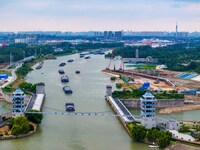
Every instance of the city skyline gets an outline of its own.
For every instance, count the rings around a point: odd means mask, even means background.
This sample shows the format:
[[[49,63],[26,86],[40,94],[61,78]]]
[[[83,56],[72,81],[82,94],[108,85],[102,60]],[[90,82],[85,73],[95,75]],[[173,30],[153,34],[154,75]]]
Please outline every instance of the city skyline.
[[[22,31],[69,31],[77,32],[86,31],[119,31],[123,30],[125,31],[129,30],[136,31],[167,31],[174,32],[176,29],[176,23],[178,21],[179,31],[190,31],[188,32],[200,31],[200,27],[198,23],[200,22],[200,0],[165,0],[161,1],[153,0],[147,0],[143,1],[135,0],[128,0],[124,1],[114,0],[107,2],[104,0],[99,1],[97,0],[85,0],[84,2],[80,0],[75,1],[69,0],[60,0],[59,2],[55,0],[41,0],[43,1],[35,0],[17,0],[19,1],[11,0],[0,0],[0,8],[3,12],[0,15],[1,22],[0,23],[0,31],[15,31],[13,32]]]

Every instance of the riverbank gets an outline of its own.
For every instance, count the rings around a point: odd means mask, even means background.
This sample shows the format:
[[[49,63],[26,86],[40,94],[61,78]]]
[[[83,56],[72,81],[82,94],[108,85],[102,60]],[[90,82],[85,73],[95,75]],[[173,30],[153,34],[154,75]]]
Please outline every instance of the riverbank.
[[[0,140],[4,140],[17,139],[27,137],[33,135],[35,133],[36,133],[38,125],[34,123],[30,122],[29,123],[32,127],[31,131],[29,131],[29,132],[25,134],[21,134],[17,136],[16,135],[12,135],[12,133],[10,127],[7,125],[4,126],[0,128]]]
[[[171,145],[164,149],[167,150],[200,150],[200,148],[194,147],[192,146],[179,143],[173,145]]]
[[[161,104],[159,104],[159,108],[161,108],[159,112],[159,114],[171,114],[171,113],[187,111],[193,110],[200,109],[200,105],[197,103],[198,104],[184,105],[184,99],[181,101],[176,100],[172,100],[168,99],[170,100],[165,99],[164,101],[160,100]],[[130,101],[130,103],[127,99],[124,104],[128,107],[132,108],[136,107],[140,107],[140,103],[136,101]],[[118,73],[105,70],[101,70],[104,72],[112,76],[126,75],[127,76],[126,74]],[[197,97],[191,96],[193,97],[189,96],[187,96],[186,95],[185,100],[199,100],[199,97],[195,96]],[[136,83],[140,80],[134,76],[132,77],[136,80],[133,81]],[[144,82],[146,79],[147,78],[140,79]],[[136,85],[135,83],[134,86]],[[126,84],[128,84],[127,82]],[[152,87],[152,84],[151,85]],[[163,103],[164,102],[166,103]]]
[[[169,114],[179,112],[188,111],[200,109],[200,105],[185,105],[181,107],[174,107],[164,108],[159,110],[159,114]]]

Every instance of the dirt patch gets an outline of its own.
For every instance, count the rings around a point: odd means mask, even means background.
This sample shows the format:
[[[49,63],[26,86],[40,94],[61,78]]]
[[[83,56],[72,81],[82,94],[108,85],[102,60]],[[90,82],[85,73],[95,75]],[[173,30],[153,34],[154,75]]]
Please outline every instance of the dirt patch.
[[[164,108],[159,110],[159,114],[170,114],[175,112],[179,112],[193,110],[200,109],[200,105],[185,105],[181,107],[174,107]]]
[[[170,147],[165,148],[165,150],[200,150],[200,148],[187,145],[181,144],[182,143],[177,143],[177,144],[169,146]]]
[[[16,78],[18,79],[16,81],[12,83],[12,88],[18,88],[20,83],[24,82],[24,79],[20,78]]]
[[[4,136],[6,135],[10,135],[11,133],[11,132],[8,125],[6,125],[0,128],[0,134]]]

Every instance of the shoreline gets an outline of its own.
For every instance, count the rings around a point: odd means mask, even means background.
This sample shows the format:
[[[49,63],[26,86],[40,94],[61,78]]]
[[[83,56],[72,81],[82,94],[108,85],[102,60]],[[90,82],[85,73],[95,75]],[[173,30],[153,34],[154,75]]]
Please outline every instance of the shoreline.
[[[185,105],[181,107],[172,107],[164,108],[160,109],[158,113],[161,114],[170,114],[179,112],[190,111],[200,109],[200,105]]]
[[[190,111],[200,109],[200,105],[198,104],[189,104],[191,105],[186,105],[174,107],[171,107],[161,108],[158,113],[161,114],[170,114],[179,112]],[[112,76],[116,76],[119,75],[119,74],[111,72],[105,71],[107,70],[103,70],[101,71],[107,74]]]

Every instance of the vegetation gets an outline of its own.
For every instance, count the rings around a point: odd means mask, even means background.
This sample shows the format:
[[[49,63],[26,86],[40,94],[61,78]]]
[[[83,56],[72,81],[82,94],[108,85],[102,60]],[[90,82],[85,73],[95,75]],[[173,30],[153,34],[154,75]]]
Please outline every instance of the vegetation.
[[[132,124],[128,126],[131,133],[132,139],[136,142],[145,142],[143,141],[158,143],[160,149],[161,147],[162,149],[168,146],[169,144],[170,146],[172,134],[168,131],[164,132],[166,131],[161,131],[158,129],[157,128],[147,129],[144,127],[140,125],[134,124]]]
[[[183,124],[181,127],[180,125],[179,132],[184,133],[190,132],[190,127]]]
[[[3,88],[2,87],[2,91],[6,93],[10,93],[14,92],[15,89],[13,88],[9,85],[7,86]]]
[[[114,91],[112,94],[112,95],[115,99],[117,97],[119,98],[126,99],[139,98],[147,92],[142,90],[136,89],[132,89],[132,91],[127,90],[119,91]],[[153,95],[158,99],[183,99],[184,97],[184,95],[176,92],[177,91],[172,90],[174,91],[170,91],[166,92],[167,91],[161,92],[154,92]]]
[[[145,138],[147,130],[146,128],[140,125],[134,125],[132,129],[131,136],[132,134],[132,139],[136,142],[143,142]]]
[[[116,49],[114,53],[115,56],[122,55],[123,52],[124,58],[135,58],[135,52],[137,48],[139,51],[139,56],[142,58],[146,58],[149,56],[151,56],[153,58],[158,58],[158,63],[166,64],[169,70],[178,71],[187,71],[200,73],[200,61],[199,63],[200,55],[200,44],[193,42],[195,41],[190,41],[189,45],[191,46],[189,48],[187,44],[177,44],[164,47],[154,48],[149,47],[151,46],[131,47],[129,46],[121,48]],[[106,55],[106,57],[107,57],[111,56],[111,52],[110,54]]]
[[[36,84],[32,84],[27,82],[24,82],[20,83],[18,87],[22,89],[22,90],[26,92],[26,91],[34,93],[36,93]]]
[[[111,77],[110,78],[111,81],[115,81],[116,79],[117,78],[113,76]]]
[[[0,74],[11,74],[11,71],[9,70],[0,70]]]
[[[23,77],[22,78],[28,74],[28,72],[33,70],[29,65],[29,63],[25,63],[16,71],[16,75],[19,77]]]
[[[16,44],[12,44],[0,48],[1,53],[0,58],[0,63],[10,62],[10,53],[11,53],[13,57],[13,61],[15,62],[23,59],[24,55],[27,57],[37,54],[38,55],[43,56],[48,54],[59,55],[69,54],[74,52],[74,50],[78,50],[80,52],[90,49],[106,48],[110,48],[123,47],[124,44],[122,43],[83,43],[75,46],[70,43],[66,42],[64,42],[62,43],[56,45],[57,48],[61,48],[64,50],[59,52],[54,52],[54,49],[55,45],[38,45],[30,46],[27,44],[18,43]]]
[[[120,83],[116,83],[116,87],[117,89],[121,89],[122,88],[122,84]]]
[[[28,113],[24,116],[26,116],[28,120],[34,123],[39,124],[40,124],[43,118],[43,115],[41,114]],[[40,112],[37,110],[31,110],[28,112]]]
[[[18,117],[17,116],[14,120],[10,121],[12,123],[12,127],[11,131],[13,135],[17,135],[16,136],[21,134],[25,134],[29,132],[29,123],[26,117],[22,116]]]

